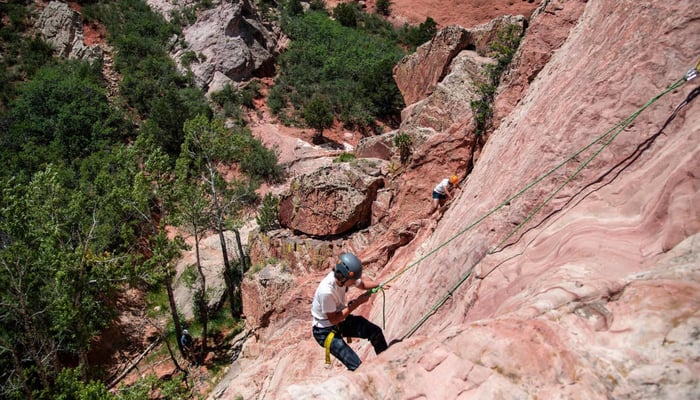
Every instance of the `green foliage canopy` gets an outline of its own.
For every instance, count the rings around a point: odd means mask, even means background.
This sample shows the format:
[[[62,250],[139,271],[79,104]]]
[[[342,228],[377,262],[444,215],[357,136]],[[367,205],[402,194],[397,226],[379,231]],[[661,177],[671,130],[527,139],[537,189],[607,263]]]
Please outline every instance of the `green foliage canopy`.
[[[369,35],[361,31],[345,27],[322,12],[309,12],[292,19],[284,26],[292,41],[290,48],[280,58],[281,72],[275,83],[279,86],[275,95],[282,98],[284,104],[291,104],[295,110],[303,110],[306,104],[317,94],[328,98],[337,117],[346,124],[368,127],[378,118],[396,118],[404,104],[401,95],[393,80],[391,72],[393,67],[403,55],[402,50],[393,42]]]
[[[199,114],[212,115],[203,93],[195,88],[191,76],[184,76],[179,73],[167,50],[172,46],[171,40],[179,33],[179,26],[168,22],[159,14],[151,9],[144,0],[119,0],[114,2],[101,2],[87,7],[91,15],[105,23],[109,33],[109,41],[115,48],[115,67],[122,75],[120,91],[130,106],[151,122],[150,133],[172,158],[176,158],[183,140],[183,123]]]
[[[36,170],[49,162],[69,164],[100,150],[109,148],[126,130],[126,124],[121,114],[109,104],[98,66],[76,61],[66,61],[44,67],[37,71],[35,77],[18,88],[19,95],[11,104],[9,130],[0,134],[0,141],[3,145],[2,156],[5,162],[15,166],[11,171],[15,172],[17,167],[32,170]]]

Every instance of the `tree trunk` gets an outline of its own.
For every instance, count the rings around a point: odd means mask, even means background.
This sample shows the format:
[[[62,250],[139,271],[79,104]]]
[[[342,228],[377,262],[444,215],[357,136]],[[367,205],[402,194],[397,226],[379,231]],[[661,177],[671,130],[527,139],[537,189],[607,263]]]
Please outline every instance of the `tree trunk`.
[[[240,270],[242,276],[242,272],[247,270],[248,268],[248,263],[247,256],[244,251],[242,246],[242,242],[240,237],[240,233],[238,229],[233,229],[235,236],[241,264],[241,268]]]
[[[206,279],[201,263],[199,248],[199,236],[196,230],[194,235],[195,239],[196,265],[200,277],[200,285],[201,297],[198,305],[200,312],[200,321],[202,325],[202,337],[200,354],[194,356],[200,364],[205,358],[207,353],[207,339],[208,313],[208,303],[206,293]]]
[[[168,296],[171,314],[175,328],[176,336],[176,340],[180,353],[184,359],[185,354],[179,339],[182,334],[182,326],[181,326],[173,289],[172,284],[172,271],[170,266],[166,266],[165,281],[166,291]]]
[[[28,384],[28,379],[23,368],[20,360],[22,356],[17,350],[15,344],[11,345],[0,337],[0,342],[2,346],[8,349],[11,349],[13,363],[15,372],[20,378],[25,395],[28,400],[33,399],[32,391]]]

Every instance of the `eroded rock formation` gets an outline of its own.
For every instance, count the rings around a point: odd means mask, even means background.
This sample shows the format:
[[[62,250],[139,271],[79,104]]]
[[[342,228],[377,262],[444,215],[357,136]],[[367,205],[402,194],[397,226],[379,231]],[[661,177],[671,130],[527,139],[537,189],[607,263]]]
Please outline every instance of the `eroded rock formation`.
[[[490,51],[489,46],[503,29],[510,25],[517,25],[523,27],[524,21],[522,17],[509,16],[499,18],[489,23],[470,29],[466,29],[458,25],[449,26],[442,30],[429,42],[419,47],[416,52],[405,57],[394,67],[394,77],[407,105],[412,104],[426,97],[432,93],[437,83],[441,81],[449,72],[450,63],[455,56],[464,50],[471,50],[482,56],[486,56]]]
[[[279,50],[278,41],[279,33],[262,23],[256,10],[248,0],[212,2],[213,7],[199,12],[195,23],[184,28],[181,39],[171,52],[172,57],[176,60],[182,71],[191,70],[199,87],[210,92],[220,90],[227,84],[235,84],[253,77],[270,76],[273,72],[274,58]],[[181,3],[158,0],[149,0],[148,4],[169,19],[172,12],[180,12],[186,8],[195,6],[197,2],[185,1]]]
[[[96,61],[101,60],[103,56],[103,49],[98,45],[86,46],[83,40],[83,31],[81,18],[79,13],[73,10],[65,3],[57,1],[50,1],[42,11],[37,20],[35,26],[39,34],[49,43],[54,47],[54,52],[56,56],[91,61]]]

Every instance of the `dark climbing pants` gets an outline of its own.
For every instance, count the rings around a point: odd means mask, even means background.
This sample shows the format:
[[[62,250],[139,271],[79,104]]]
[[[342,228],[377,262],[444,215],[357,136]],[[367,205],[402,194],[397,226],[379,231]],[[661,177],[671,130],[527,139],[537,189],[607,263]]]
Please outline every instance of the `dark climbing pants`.
[[[326,328],[313,327],[313,335],[317,342],[323,347],[326,338],[331,331],[335,330],[336,332],[330,346],[330,350],[331,354],[341,361],[349,370],[353,371],[359,367],[361,363],[360,359],[354,351],[343,339],[343,337],[358,338],[362,338],[370,340],[376,354],[380,354],[388,347],[381,328],[360,316],[349,315],[343,322],[335,326]]]

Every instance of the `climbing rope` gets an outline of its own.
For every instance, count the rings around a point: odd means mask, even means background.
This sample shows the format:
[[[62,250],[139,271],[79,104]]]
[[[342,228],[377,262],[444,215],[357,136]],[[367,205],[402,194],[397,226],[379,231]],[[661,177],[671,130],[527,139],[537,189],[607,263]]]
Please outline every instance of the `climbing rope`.
[[[541,203],[529,213],[527,217],[519,224],[488,253],[493,254],[511,237],[517,232],[538,212],[547,204],[569,183],[603,151],[634,119],[653,103],[666,94],[678,88],[687,81],[685,76],[667,88],[667,89],[650,100],[634,113],[626,119],[609,130],[605,134],[600,136],[595,142],[586,147],[587,148],[607,137],[611,132],[616,131],[600,147],[597,151],[592,154],[589,158],[553,192]],[[571,160],[571,156],[567,161]]]
[[[575,172],[541,203],[517,226],[487,253],[492,254],[500,249],[502,245],[518,231],[560,191],[568,184],[585,168],[627,127],[646,109],[662,97],[672,91],[677,89],[685,83],[697,77],[700,70],[700,59],[695,68],[691,68],[684,76],[672,84],[668,88],[652,98],[639,109],[624,120],[616,124],[610,129],[545,173],[483,215],[438,246],[405,267],[375,288],[368,291],[370,293],[376,293],[381,290],[383,295],[382,317],[384,326],[386,312],[384,287],[391,282],[471,229],[512,201],[519,197],[573,159],[598,143],[603,142],[596,152],[585,161]],[[449,289],[446,295],[441,298],[399,339],[404,340],[417,331],[428,318],[434,314],[471,275],[473,267],[454,285]],[[674,115],[682,105],[687,104],[694,96],[689,96],[684,102],[675,109]]]

